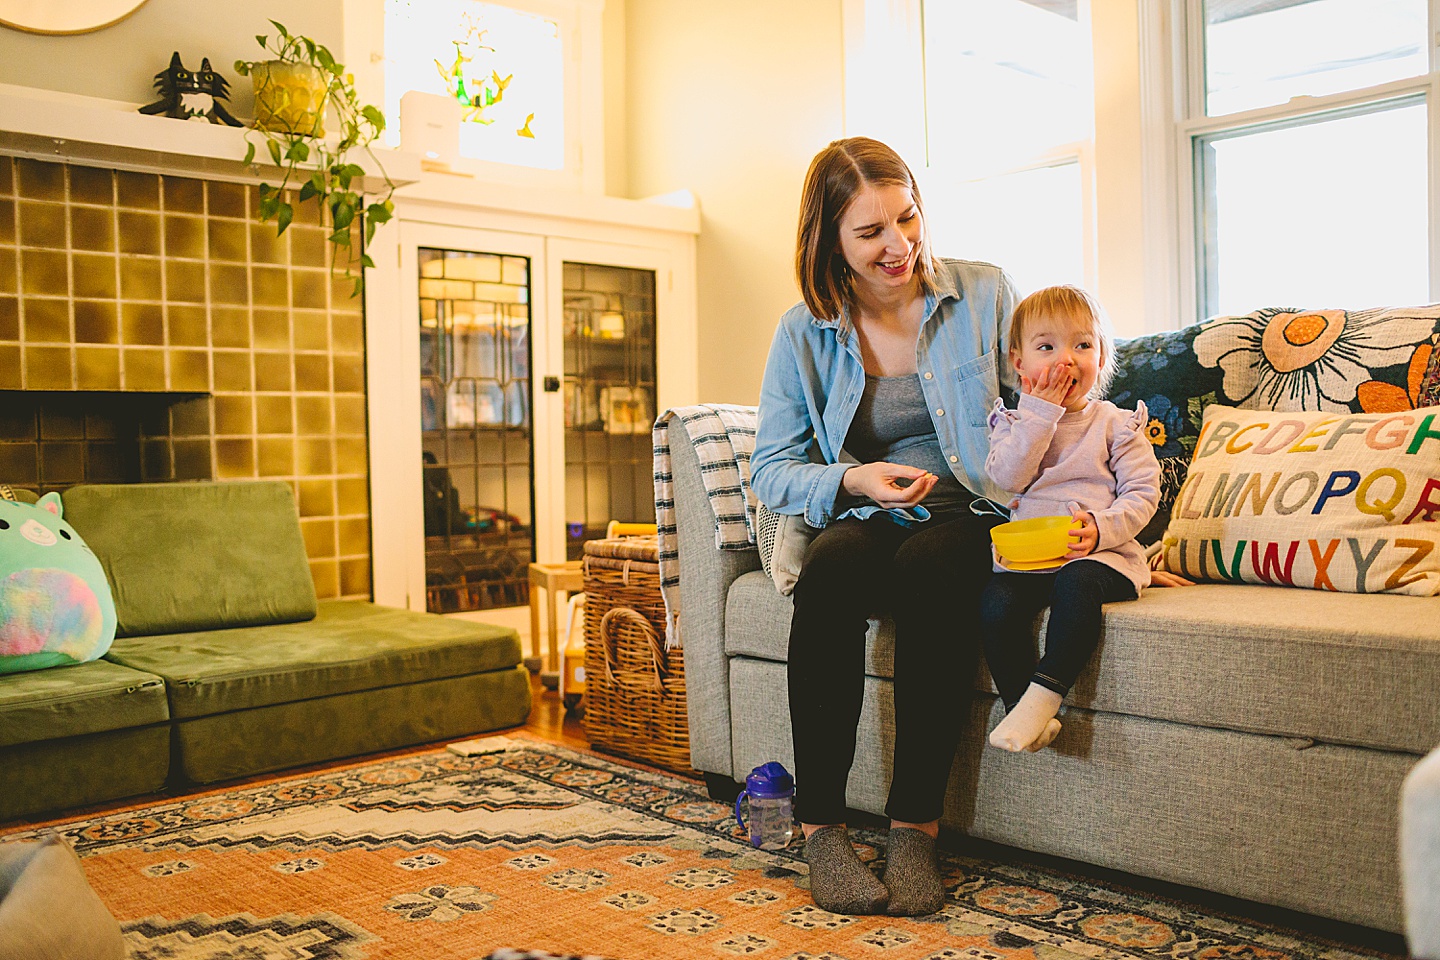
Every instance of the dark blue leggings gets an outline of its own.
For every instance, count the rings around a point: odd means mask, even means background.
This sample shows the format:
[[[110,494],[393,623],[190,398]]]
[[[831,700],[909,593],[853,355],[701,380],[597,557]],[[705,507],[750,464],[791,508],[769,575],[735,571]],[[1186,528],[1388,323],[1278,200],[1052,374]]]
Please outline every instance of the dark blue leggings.
[[[857,727],[865,694],[867,618],[889,612],[894,616],[894,729],[892,778],[886,812],[894,820],[923,823],[939,818],[960,731],[957,700],[971,689],[979,654],[973,623],[982,585],[991,577],[989,530],[999,519],[966,512],[934,518],[918,526],[899,526],[883,514],[866,520],[846,519],[829,524],[809,545],[795,590],[788,659],[788,690],[797,787],[795,812],[803,823],[828,824],[845,821],[847,781],[856,750]]]
[[[1008,711],[1014,707],[1032,681],[1064,697],[1098,646],[1102,604],[1137,599],[1137,593],[1132,580],[1100,561],[1083,559],[1068,563],[1055,573],[997,573],[991,577],[982,592],[979,606],[982,643],[989,669]],[[1046,631],[1045,653],[1037,665],[1033,628],[1036,616],[1048,605],[1051,611]]]

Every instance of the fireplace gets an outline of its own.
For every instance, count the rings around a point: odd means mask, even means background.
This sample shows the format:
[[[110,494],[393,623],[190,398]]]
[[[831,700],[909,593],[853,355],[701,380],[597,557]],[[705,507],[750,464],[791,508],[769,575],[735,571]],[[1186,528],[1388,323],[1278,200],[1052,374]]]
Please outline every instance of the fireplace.
[[[254,220],[257,193],[253,185],[0,156],[0,482],[44,492],[83,482],[285,479],[294,490],[318,595],[369,598],[371,559],[363,316],[347,280],[330,277],[325,232],[317,221],[300,218],[282,237]]]

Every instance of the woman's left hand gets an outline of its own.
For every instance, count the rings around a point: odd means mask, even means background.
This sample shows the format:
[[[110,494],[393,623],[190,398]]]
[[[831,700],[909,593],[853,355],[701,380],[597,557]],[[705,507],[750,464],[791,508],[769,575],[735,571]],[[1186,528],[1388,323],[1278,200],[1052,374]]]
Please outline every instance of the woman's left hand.
[[[1150,574],[1150,586],[1155,587],[1175,587],[1194,586],[1194,582],[1184,577],[1160,568],[1164,553],[1157,552],[1150,560],[1149,564]]]
[[[1073,519],[1081,526],[1078,531],[1072,528],[1070,532],[1070,550],[1064,557],[1068,560],[1086,557],[1095,550],[1098,543],[1098,528],[1092,514],[1088,511],[1081,510],[1072,506],[1071,511]]]

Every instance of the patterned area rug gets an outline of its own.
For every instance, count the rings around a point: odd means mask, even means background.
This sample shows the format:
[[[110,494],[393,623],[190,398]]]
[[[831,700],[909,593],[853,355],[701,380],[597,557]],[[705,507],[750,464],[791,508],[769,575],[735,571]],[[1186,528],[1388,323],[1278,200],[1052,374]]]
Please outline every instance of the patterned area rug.
[[[303,776],[284,778],[14,833],[13,840],[56,829],[78,849],[95,890],[122,924],[136,960],[423,958],[474,960],[504,946],[601,955],[627,960],[759,955],[776,960],[1077,960],[1081,958],[1167,958],[1171,960],[1357,960],[1374,954],[1206,913],[1118,888],[1036,869],[952,855],[946,857],[948,900],[940,914],[920,919],[836,916],[812,904],[799,847],[770,854],[749,848],[726,806],[711,802],[698,784],[547,743],[492,738],[504,751],[466,757],[442,749]],[[880,856],[880,835],[859,830],[863,858]]]

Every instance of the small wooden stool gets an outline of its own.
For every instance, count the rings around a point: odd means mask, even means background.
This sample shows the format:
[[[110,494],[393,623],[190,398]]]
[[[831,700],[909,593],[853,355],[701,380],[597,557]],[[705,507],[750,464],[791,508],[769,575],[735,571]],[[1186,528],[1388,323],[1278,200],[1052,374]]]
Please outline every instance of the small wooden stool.
[[[558,593],[578,593],[584,588],[583,560],[558,563],[532,563],[528,564],[531,660],[537,661],[545,686],[550,687],[558,684],[560,665],[558,614]],[[542,661],[540,642],[540,617],[541,601],[539,595],[541,589],[546,591],[548,602],[548,657]]]

